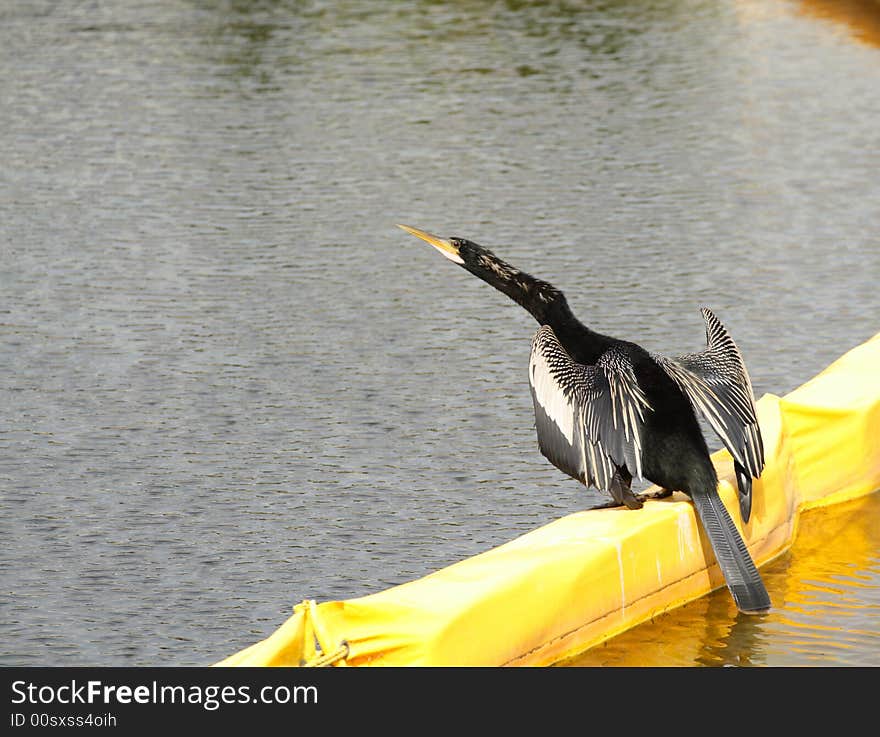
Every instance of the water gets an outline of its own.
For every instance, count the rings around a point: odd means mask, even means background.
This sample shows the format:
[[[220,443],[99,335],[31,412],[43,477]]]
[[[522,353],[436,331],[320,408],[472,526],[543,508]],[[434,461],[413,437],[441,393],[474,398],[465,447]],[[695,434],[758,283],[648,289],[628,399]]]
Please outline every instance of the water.
[[[731,330],[747,359],[756,393],[786,394],[878,330],[880,49],[862,23],[828,16],[819,3],[705,0],[560,3],[494,2],[252,2],[221,0],[21,2],[0,6],[0,402],[1,663],[7,665],[194,665],[214,662],[272,633],[299,600],[352,598],[416,578],[599,501],[599,496],[562,476],[537,454],[524,366],[534,325],[523,310],[394,226],[397,222],[474,239],[565,290],[576,313],[597,328],[668,354],[696,350],[704,344],[699,306],[709,304]],[[880,663],[875,600],[857,597],[879,581],[875,557],[853,572],[846,559],[828,561],[827,576],[841,575],[855,627],[874,634],[856,642],[860,662]],[[754,647],[751,660],[797,663],[784,655],[790,634],[781,619]],[[728,628],[732,613],[707,609],[708,627]]]

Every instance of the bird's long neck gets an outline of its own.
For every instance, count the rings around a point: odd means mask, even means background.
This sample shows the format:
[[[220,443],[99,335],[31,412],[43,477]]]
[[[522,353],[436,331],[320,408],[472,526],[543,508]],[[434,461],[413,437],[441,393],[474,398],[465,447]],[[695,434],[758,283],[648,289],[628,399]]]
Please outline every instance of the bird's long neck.
[[[562,344],[574,360],[584,363],[593,363],[613,340],[589,329],[574,316],[563,293],[551,284],[535,277],[505,262],[487,249],[482,249],[462,266],[469,271],[505,294],[529,312],[540,325],[548,325],[553,329]]]

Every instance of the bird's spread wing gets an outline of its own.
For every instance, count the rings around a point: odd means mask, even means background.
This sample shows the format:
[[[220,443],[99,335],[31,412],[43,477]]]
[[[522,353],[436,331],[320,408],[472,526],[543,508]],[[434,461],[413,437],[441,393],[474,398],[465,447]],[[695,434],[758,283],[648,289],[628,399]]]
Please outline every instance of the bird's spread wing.
[[[757,419],[751,383],[744,361],[734,341],[717,317],[707,308],[701,308],[706,325],[707,348],[699,353],[677,356],[672,359],[657,355],[653,356],[658,363],[677,383],[718,434],[727,449],[738,463],[754,478],[758,478],[764,466],[764,452],[762,439]]]
[[[539,446],[545,457],[561,470],[586,484],[608,492],[617,467],[625,465],[633,476],[641,477],[641,447],[645,413],[650,407],[624,354],[618,349],[611,349],[601,356],[595,365],[583,365],[574,361],[563,348],[549,326],[542,326],[534,336],[529,367],[529,379],[534,405]]]

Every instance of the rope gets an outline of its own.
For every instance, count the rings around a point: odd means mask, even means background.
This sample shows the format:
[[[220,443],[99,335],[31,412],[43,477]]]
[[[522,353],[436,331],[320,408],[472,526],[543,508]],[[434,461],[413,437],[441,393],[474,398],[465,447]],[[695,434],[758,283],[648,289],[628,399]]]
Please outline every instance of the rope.
[[[338,661],[343,660],[348,656],[350,649],[347,641],[342,640],[336,650],[328,653],[319,655],[303,664],[303,667],[326,667],[332,665]]]

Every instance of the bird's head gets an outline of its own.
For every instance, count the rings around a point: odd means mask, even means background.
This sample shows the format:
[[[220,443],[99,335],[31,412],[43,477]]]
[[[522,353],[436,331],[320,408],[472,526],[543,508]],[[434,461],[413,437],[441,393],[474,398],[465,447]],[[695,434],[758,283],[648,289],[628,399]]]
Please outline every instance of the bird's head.
[[[465,258],[469,256],[471,243],[465,239],[455,238],[443,238],[421,230],[402,224],[398,224],[398,227],[430,244],[434,247],[444,256],[455,263],[464,266],[466,262]]]
[[[552,285],[517,269],[496,256],[493,252],[472,241],[461,238],[443,238],[406,225],[398,225],[404,230],[433,246],[447,258],[502,292],[529,311],[542,324],[556,316],[560,320],[573,320],[563,294]]]
[[[455,237],[443,238],[421,230],[399,223],[398,227],[428,243],[437,249],[443,256],[497,287],[502,288],[497,282],[510,282],[518,272],[500,259],[487,249],[467,239]]]

